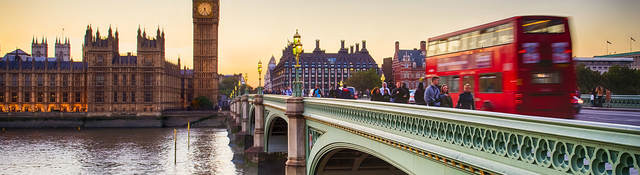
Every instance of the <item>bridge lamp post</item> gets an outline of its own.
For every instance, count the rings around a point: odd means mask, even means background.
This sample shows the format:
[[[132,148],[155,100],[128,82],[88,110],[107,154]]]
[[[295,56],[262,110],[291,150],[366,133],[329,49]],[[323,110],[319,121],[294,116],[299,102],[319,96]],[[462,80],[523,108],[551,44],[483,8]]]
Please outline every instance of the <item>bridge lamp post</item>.
[[[238,87],[236,91],[237,91],[239,95],[243,95],[240,90],[241,90],[242,86],[242,84],[240,80],[238,82],[237,88]]]
[[[259,77],[258,75],[259,81],[259,86],[257,88],[258,92],[256,92],[260,95],[264,94],[262,92],[261,82],[262,80],[261,74],[262,70],[262,63],[260,60],[258,63],[258,71]]]
[[[249,94],[248,83],[248,75],[246,72],[244,75],[244,80],[243,84],[245,85],[244,90],[244,94]]]
[[[238,94],[237,92],[238,88],[237,84],[234,88],[233,92],[231,92],[235,95],[234,96]]]
[[[293,49],[293,53],[295,56],[296,63],[295,68],[296,72],[295,73],[296,79],[294,83],[292,84],[294,85],[293,92],[293,96],[298,97],[302,97],[302,83],[300,80],[300,76],[299,74],[301,65],[300,64],[300,55],[303,51],[302,46],[302,44],[300,40],[301,36],[299,34],[297,29],[294,38]]]

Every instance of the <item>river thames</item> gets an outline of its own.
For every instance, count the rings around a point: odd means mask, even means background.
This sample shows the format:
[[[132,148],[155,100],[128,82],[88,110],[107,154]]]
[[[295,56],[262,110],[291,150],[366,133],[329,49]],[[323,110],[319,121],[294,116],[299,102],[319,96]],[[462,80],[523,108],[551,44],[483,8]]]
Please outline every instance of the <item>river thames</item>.
[[[192,128],[187,140],[187,130],[183,128],[177,130],[177,149],[174,148],[173,128],[136,128],[102,129],[89,128],[80,130],[74,129],[12,129],[0,134],[0,174],[230,174],[256,174],[256,168],[248,168],[240,156],[234,154],[234,147],[229,145],[230,139],[225,129],[204,128]]]

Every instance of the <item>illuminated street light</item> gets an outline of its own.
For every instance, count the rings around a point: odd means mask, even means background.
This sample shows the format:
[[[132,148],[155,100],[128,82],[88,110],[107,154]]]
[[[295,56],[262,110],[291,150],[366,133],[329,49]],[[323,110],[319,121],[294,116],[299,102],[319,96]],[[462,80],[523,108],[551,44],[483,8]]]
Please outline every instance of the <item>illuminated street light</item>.
[[[245,84],[244,90],[244,94],[249,94],[248,83],[248,75],[246,72],[244,75],[244,86]]]
[[[259,77],[258,75],[259,81],[259,86],[257,87],[258,93],[259,94],[261,95],[262,93],[261,83],[262,79],[261,80],[262,76],[261,78],[262,67],[262,63],[260,60],[258,63],[258,71]]]
[[[299,58],[300,60],[300,55],[303,51],[302,46],[302,44],[300,40],[301,36],[299,34],[297,29],[294,38],[293,49],[293,53],[295,56],[296,63],[295,67],[296,73],[295,71],[296,81],[292,84],[294,85],[293,92],[293,96],[298,97],[302,97],[302,83],[299,79],[300,63]]]

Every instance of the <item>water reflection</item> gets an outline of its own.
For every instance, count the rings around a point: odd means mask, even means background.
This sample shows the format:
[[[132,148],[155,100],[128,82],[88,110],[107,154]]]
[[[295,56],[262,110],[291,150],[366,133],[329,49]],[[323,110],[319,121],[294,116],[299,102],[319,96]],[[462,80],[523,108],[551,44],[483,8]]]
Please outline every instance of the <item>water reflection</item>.
[[[207,128],[191,128],[190,143],[187,148],[187,134],[186,129],[179,129],[177,136],[177,157],[174,156],[173,128],[153,128],[151,129],[87,129],[80,131],[69,129],[14,129],[0,134],[0,173],[5,174],[153,174],[245,174],[243,168],[232,162],[234,155],[229,143],[226,130]],[[174,157],[178,161],[174,164]]]

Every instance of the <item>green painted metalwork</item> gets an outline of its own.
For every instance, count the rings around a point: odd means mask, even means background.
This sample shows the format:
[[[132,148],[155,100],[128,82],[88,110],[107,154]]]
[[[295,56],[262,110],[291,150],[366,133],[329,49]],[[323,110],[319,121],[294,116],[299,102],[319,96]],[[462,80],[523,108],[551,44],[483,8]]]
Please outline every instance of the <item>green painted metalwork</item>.
[[[518,170],[535,174],[592,174],[596,175],[607,174],[637,174],[640,169],[640,127],[528,116],[480,111],[476,111],[376,102],[334,99],[312,98],[305,98],[305,117],[311,117],[307,121],[307,140],[308,172],[313,171],[313,162],[322,156],[321,150],[328,151],[331,146],[339,143],[358,145],[357,140],[364,138],[372,142],[382,142],[376,139],[385,138],[386,148],[371,149],[371,154],[383,156],[383,160],[395,162],[402,167],[402,157],[384,157],[395,150],[408,151],[428,161],[433,161],[423,155],[427,152],[432,151],[436,154],[495,172],[505,174],[514,174],[506,169]],[[264,95],[265,113],[265,133],[269,133],[268,128],[275,116],[287,120],[284,113],[288,96]],[[351,128],[372,138],[363,137],[353,133],[334,135],[335,131],[346,125],[361,126],[360,130]],[[436,151],[426,149],[423,144],[428,144],[462,153],[452,156]],[[365,132],[367,128],[414,140],[407,142],[395,137],[385,137]],[[335,122],[322,124],[315,121],[314,115],[332,119]],[[480,163],[466,156],[482,158]],[[268,134],[265,135],[265,145],[268,145]],[[424,148],[426,152],[416,151]],[[371,145],[359,145],[365,147]]]
[[[640,108],[640,95],[613,95],[611,96],[611,100],[609,103],[605,103],[604,105],[605,107],[620,108]],[[586,107],[594,106],[592,105],[592,101],[590,98],[591,94],[582,94],[580,98],[584,101],[583,106],[588,106]]]
[[[307,174],[314,174],[319,165],[320,161],[325,155],[333,150],[340,149],[351,149],[366,153],[379,158],[410,175],[435,174],[453,175],[472,174],[468,170],[464,170],[457,168],[452,168],[437,162],[434,162],[420,155],[390,146],[386,144],[350,133],[341,129],[330,126],[311,120],[307,120],[307,125],[313,128],[321,128],[325,129],[323,134],[317,140],[312,148],[308,153],[307,166]]]
[[[313,146],[320,136],[326,132],[312,127],[309,127],[307,124],[306,128],[306,134],[307,132],[306,141],[307,144],[305,145],[306,155],[305,153],[307,160],[310,152],[310,151],[313,147]]]
[[[307,98],[305,102],[305,115],[318,115],[370,128],[374,128],[427,143],[437,145],[464,153],[484,158],[487,162],[506,165],[542,174],[628,174],[630,169],[640,170],[639,162],[640,158],[640,127],[595,123],[488,112],[398,104],[347,100]],[[490,170],[507,174],[505,170],[486,168]],[[461,157],[449,157],[453,159],[465,159]]]

